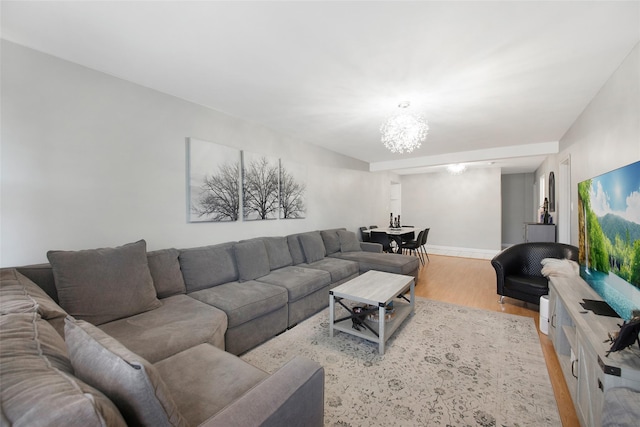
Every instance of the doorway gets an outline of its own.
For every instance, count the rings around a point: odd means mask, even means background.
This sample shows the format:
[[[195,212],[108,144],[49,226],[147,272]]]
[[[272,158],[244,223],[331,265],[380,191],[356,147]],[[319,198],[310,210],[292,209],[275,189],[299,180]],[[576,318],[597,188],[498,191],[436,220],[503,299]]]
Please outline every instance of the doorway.
[[[559,194],[557,210],[558,208],[558,242],[563,243],[570,244],[571,240],[571,214],[572,210],[571,195],[571,174],[570,155],[561,160],[559,166]]]

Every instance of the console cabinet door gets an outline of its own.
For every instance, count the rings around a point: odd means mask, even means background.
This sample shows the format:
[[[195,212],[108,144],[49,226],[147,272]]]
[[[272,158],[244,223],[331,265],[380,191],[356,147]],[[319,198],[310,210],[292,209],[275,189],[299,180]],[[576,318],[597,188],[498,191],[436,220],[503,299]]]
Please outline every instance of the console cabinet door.
[[[556,290],[553,286],[549,286],[549,311],[548,315],[549,323],[549,337],[555,348],[559,347],[558,346],[557,339],[558,333],[557,328],[558,326],[556,316],[557,310],[556,306],[559,302]]]
[[[601,371],[597,361],[597,355],[590,347],[587,340],[578,331],[578,359],[577,363],[578,367],[577,408],[580,417],[585,426],[600,426],[601,420],[602,407],[604,398],[603,391],[603,385],[599,374]]]

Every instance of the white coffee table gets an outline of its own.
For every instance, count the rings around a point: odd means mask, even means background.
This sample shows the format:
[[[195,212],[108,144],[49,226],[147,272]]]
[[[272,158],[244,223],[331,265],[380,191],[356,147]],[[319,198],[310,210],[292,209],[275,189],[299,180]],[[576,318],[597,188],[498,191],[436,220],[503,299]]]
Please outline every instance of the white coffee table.
[[[357,336],[375,342],[379,343],[379,353],[384,355],[385,342],[408,316],[414,312],[415,293],[414,289],[415,277],[371,270],[330,290],[329,303],[329,314],[330,336],[333,337],[336,330]],[[352,328],[353,311],[341,302],[342,299],[378,307],[378,323],[367,321],[362,322],[369,326],[360,331]],[[335,320],[336,301],[351,313],[345,317]],[[394,316],[391,320],[385,322],[386,305],[393,300]],[[407,300],[403,293],[410,289],[410,299]]]

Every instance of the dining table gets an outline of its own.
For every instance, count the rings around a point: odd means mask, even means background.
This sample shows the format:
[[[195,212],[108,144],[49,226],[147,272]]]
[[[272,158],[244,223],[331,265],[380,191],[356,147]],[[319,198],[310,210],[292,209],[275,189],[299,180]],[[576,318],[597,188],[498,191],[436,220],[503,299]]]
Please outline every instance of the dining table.
[[[414,236],[423,229],[412,227],[386,227],[384,228],[375,228],[366,230],[365,232],[379,232],[386,233],[389,238],[396,242],[397,246],[396,253],[402,253],[402,249],[403,237],[405,237],[405,242],[409,236],[413,234]]]

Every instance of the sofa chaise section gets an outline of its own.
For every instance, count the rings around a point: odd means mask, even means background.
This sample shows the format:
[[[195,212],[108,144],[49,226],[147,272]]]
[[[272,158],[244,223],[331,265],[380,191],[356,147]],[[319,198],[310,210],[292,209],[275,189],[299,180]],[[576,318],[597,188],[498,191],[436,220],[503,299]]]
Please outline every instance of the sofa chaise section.
[[[342,229],[322,231],[322,237],[327,245],[328,257],[344,260],[356,263],[359,269],[359,275],[371,270],[375,270],[404,275],[411,275],[417,278],[420,266],[418,258],[407,255],[382,253],[382,249],[381,244],[365,242],[359,242],[356,233]],[[327,244],[327,242],[335,242],[332,244]]]
[[[321,426],[323,421],[324,395],[324,370],[318,363],[302,358],[295,358],[271,375],[210,344],[200,344],[154,364],[139,356],[99,329],[86,322],[68,318],[64,328],[70,359],[77,376],[103,393],[117,405],[128,425],[219,426],[267,426],[290,425]]]

